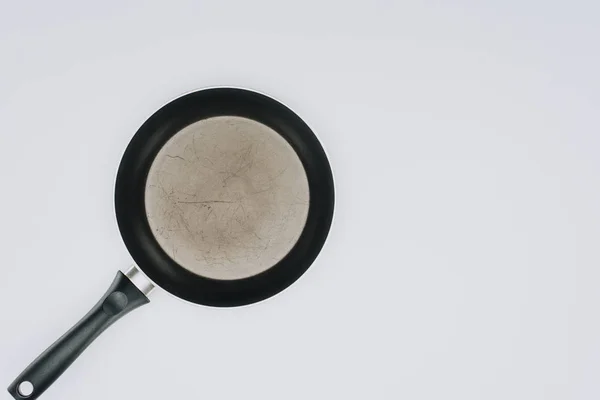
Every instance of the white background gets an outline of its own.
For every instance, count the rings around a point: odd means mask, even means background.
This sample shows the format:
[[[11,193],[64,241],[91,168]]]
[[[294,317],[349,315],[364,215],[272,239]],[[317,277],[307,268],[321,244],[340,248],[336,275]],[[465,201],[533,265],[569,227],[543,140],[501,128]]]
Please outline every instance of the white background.
[[[141,123],[161,105],[184,92],[211,85],[234,85],[257,89],[280,99],[302,116],[317,133],[330,157],[336,179],[337,209],[329,240],[313,267],[291,288],[264,303],[236,309],[213,309],[184,303],[158,290],[150,302],[105,332],[46,393],[43,399],[440,399],[475,400],[598,399],[600,395],[600,56],[600,4],[596,1],[392,2],[168,1],[3,1],[0,16],[0,272],[0,383],[6,387],[27,364],[87,311],[105,290],[116,272],[132,262],[118,234],[113,207],[114,178],[124,148]]]

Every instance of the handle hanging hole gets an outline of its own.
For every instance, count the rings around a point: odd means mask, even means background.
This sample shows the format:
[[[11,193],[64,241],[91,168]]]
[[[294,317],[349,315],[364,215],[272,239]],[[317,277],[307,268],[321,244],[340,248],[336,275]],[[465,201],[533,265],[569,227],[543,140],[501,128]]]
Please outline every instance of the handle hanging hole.
[[[19,394],[20,395],[25,398],[29,397],[33,393],[34,387],[32,383],[28,381],[24,381],[19,384],[17,389]]]

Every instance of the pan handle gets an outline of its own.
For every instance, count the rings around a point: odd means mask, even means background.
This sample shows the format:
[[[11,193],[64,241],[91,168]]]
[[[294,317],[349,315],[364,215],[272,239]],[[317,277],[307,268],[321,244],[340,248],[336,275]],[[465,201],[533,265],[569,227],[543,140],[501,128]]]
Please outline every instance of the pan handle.
[[[148,284],[139,288],[132,282],[134,277],[139,278],[139,274],[135,266],[126,275],[119,271],[108,290],[98,302],[82,319],[30,364],[11,384],[8,388],[9,393],[17,400],[35,400],[65,371],[86,348],[106,329],[116,321],[129,312],[149,302],[146,296],[153,286]]]

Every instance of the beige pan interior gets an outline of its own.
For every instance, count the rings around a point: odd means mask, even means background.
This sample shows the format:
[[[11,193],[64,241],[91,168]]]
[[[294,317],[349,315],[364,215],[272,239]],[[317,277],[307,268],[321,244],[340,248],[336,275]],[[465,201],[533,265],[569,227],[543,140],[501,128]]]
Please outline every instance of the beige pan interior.
[[[298,239],[305,225],[309,206],[309,191],[307,177],[301,162],[292,147],[278,134],[270,128],[253,120],[239,117],[214,117],[189,125],[172,137],[160,151],[150,169],[145,191],[145,205],[149,224],[156,239],[164,251],[180,265],[194,273],[209,278],[225,280],[246,278],[264,271],[278,262],[289,252]]]

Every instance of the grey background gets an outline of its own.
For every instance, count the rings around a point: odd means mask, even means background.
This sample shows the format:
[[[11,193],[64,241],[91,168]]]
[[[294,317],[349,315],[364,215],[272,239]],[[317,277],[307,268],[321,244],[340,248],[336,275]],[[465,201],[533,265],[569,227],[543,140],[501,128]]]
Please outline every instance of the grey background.
[[[600,395],[600,159],[599,5],[597,1],[393,2],[250,1],[170,2],[4,2],[0,16],[0,180],[1,184],[0,381],[6,387],[26,365],[84,313],[106,289],[116,270],[131,263],[117,230],[113,210],[113,183],[122,152],[139,125],[164,102],[192,89],[214,85],[237,85],[261,90],[286,102],[312,126],[328,151],[337,181],[337,210],[329,240],[314,266],[291,289],[261,304],[237,309],[213,309],[185,304],[158,290],[150,303],[108,330],[45,395],[43,399],[282,399],[597,399]]]

